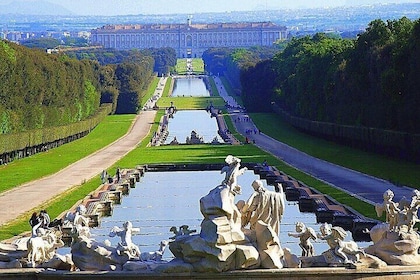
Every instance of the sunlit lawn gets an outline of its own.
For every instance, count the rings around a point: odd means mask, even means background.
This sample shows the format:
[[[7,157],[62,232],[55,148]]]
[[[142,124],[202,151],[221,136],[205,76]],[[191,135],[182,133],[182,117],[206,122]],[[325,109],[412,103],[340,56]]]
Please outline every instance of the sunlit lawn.
[[[315,137],[311,137],[295,129],[283,121],[276,114],[250,114],[253,120],[260,130],[276,139],[288,144],[315,157],[368,174],[384,179],[397,184],[409,186],[416,188],[420,187],[420,165],[414,163],[375,154],[346,146],[336,144],[330,141],[326,141]]]
[[[202,59],[200,58],[192,58],[192,61],[193,73],[200,74],[204,73],[204,63]],[[177,63],[175,67],[175,69],[176,73],[182,75],[187,73],[187,59],[185,58],[181,59],[177,59]]]
[[[183,109],[181,110],[190,109],[204,109],[211,104],[217,107],[223,107],[225,103],[221,97],[163,97],[159,99],[157,104],[159,108],[165,108],[170,106],[172,101],[174,106],[178,109]]]
[[[133,122],[135,115],[112,115],[106,117],[104,121],[99,124],[93,131],[86,136],[82,138],[67,144],[50,150],[46,152],[36,154],[26,158],[16,160],[6,165],[0,165],[0,192],[4,191],[27,182],[55,173],[72,163],[96,151],[118,139],[125,134]]]

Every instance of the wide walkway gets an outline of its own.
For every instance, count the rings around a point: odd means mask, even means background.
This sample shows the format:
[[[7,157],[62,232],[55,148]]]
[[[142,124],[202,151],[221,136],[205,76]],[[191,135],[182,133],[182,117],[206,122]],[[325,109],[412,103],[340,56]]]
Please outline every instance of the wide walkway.
[[[21,215],[49,201],[58,195],[97,176],[104,170],[108,169],[114,164],[137,146],[148,134],[154,122],[156,113],[153,109],[157,101],[162,95],[167,78],[161,77],[159,82],[151,98],[147,101],[142,110],[136,117],[129,131],[122,137],[111,144],[96,152],[76,162],[55,174],[25,184],[0,194],[0,226],[12,221]]]
[[[237,131],[248,138],[251,142],[255,141],[255,145],[280,159],[290,165],[306,173],[371,204],[383,202],[383,194],[387,189],[391,189],[395,194],[394,201],[399,201],[402,197],[411,198],[412,188],[397,186],[387,181],[343,167],[325,161],[311,156],[283,143],[272,138],[264,133],[260,133],[250,117],[243,111],[236,109],[240,107],[232,97],[228,95],[219,78],[215,77],[216,84],[221,96],[232,109],[229,109],[233,121]]]
[[[50,176],[23,185],[8,191],[0,194],[0,226],[15,219],[19,216],[51,200],[56,196],[75,186],[79,185],[100,174],[102,170],[108,169],[116,162],[137,146],[148,134],[155,119],[156,111],[141,111],[136,117],[128,133],[116,141],[95,153],[80,160],[60,171]]]

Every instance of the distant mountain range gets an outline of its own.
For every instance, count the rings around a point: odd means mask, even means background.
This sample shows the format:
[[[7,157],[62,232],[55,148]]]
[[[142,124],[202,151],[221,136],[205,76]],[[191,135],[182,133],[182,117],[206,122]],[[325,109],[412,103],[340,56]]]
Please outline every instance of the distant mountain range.
[[[0,14],[11,14],[34,15],[61,15],[59,16],[68,15],[74,15],[74,13],[67,9],[59,5],[46,1],[38,1],[34,2],[30,1],[14,1],[10,3],[5,5],[0,5]]]

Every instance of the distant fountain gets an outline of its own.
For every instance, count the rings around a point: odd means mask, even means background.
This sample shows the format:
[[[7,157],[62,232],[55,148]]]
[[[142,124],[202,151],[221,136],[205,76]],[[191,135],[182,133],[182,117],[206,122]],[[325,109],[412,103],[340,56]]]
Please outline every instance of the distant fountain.
[[[192,130],[194,131],[192,131],[190,136],[186,138],[186,143],[189,144],[203,144],[204,142],[204,141],[203,137],[198,135],[196,131]]]

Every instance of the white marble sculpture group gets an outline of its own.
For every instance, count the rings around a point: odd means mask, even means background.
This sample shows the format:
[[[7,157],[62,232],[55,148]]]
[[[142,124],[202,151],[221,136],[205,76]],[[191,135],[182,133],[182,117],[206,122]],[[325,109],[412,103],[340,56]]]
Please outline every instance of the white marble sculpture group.
[[[301,222],[296,222],[296,231],[287,234],[298,239],[302,250],[300,258],[287,248],[282,248],[279,238],[280,226],[285,204],[282,186],[278,186],[279,192],[270,191],[264,187],[262,181],[256,179],[251,186],[254,191],[248,199],[235,202],[235,198],[241,194],[242,188],[236,179],[248,169],[241,167],[241,159],[230,155],[225,158],[227,165],[220,171],[226,175],[221,183],[200,199],[200,210],[203,216],[200,231],[190,230],[187,224],[178,228],[174,226],[169,230],[174,235],[160,243],[160,247],[154,252],[141,252],[139,248],[132,240],[132,235],[141,232],[130,221],[126,221],[121,227],[114,226],[109,234],[110,238],[119,237],[120,241],[117,246],[112,246],[110,241],[99,242],[90,237],[89,218],[85,216],[86,210],[81,204],[75,212],[67,215],[63,224],[72,227],[71,255],[62,256],[56,253],[56,249],[64,245],[60,238],[61,232],[55,229],[41,229],[41,222],[33,226],[32,236],[19,239],[11,244],[0,243],[0,268],[21,267],[41,267],[72,270],[117,270],[168,273],[187,272],[221,272],[234,270],[266,268],[271,269],[310,267],[349,266],[379,268],[388,265],[420,265],[418,250],[420,246],[420,237],[413,225],[419,220],[417,213],[420,206],[420,192],[415,190],[410,200],[404,199],[397,203],[393,201],[393,193],[389,190],[384,193],[384,202],[375,206],[378,216],[386,213],[386,223],[378,224],[369,231],[373,245],[363,249],[358,247],[354,241],[345,241],[346,231],[340,227],[322,223],[318,235],[313,228],[307,227]],[[312,243],[316,240],[328,243],[329,249],[317,256]],[[175,258],[169,261],[161,259],[167,246]]]

